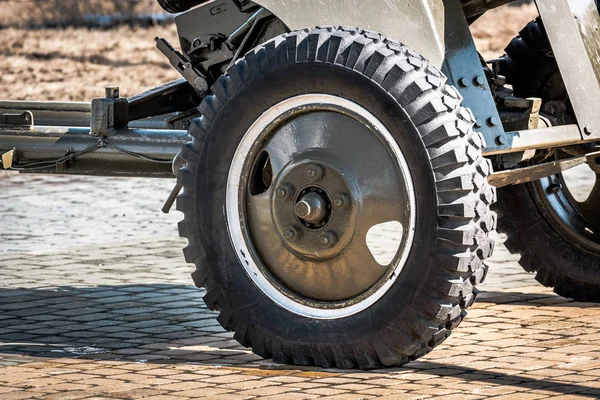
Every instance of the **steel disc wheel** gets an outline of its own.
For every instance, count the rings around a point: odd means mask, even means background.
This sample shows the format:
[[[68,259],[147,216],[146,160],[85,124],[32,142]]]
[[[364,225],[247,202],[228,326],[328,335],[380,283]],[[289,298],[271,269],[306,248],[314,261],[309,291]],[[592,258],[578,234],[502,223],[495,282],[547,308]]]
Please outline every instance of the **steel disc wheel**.
[[[228,178],[227,211],[231,239],[242,264],[258,287],[276,303],[297,314],[318,318],[340,318],[363,310],[383,295],[399,275],[408,255],[414,231],[415,215],[414,191],[406,160],[387,128],[367,110],[353,102],[336,96],[321,94],[308,94],[290,98],[273,106],[260,117],[245,134],[234,156]],[[366,241],[368,232],[376,226],[392,222],[399,223],[401,240],[391,263],[382,265],[376,261]]]
[[[572,193],[572,189],[578,190],[577,185],[581,184],[572,179],[572,174],[568,173],[555,175],[542,179],[534,185],[535,195],[553,227],[569,242],[594,256],[600,256],[600,213],[598,207],[600,203],[600,177],[589,170],[590,174],[586,174],[585,178],[593,177],[594,183],[588,193]],[[578,167],[580,174],[582,169],[588,168],[586,164]]]
[[[401,364],[422,356],[441,343],[462,320],[476,293],[474,286],[483,280],[487,269],[482,262],[494,249],[488,234],[495,227],[495,214],[488,209],[496,193],[485,181],[491,164],[481,156],[482,135],[472,131],[473,115],[460,106],[460,94],[446,83],[445,77],[418,54],[375,33],[345,28],[323,28],[291,32],[259,46],[229,68],[199,107],[201,118],[193,120],[189,131],[193,139],[181,152],[187,163],[177,176],[184,189],[176,205],[185,214],[178,231],[190,241],[184,252],[187,261],[195,263],[194,283],[206,289],[205,303],[218,312],[222,327],[235,331],[234,339],[263,357],[286,363],[344,368],[374,368]]]

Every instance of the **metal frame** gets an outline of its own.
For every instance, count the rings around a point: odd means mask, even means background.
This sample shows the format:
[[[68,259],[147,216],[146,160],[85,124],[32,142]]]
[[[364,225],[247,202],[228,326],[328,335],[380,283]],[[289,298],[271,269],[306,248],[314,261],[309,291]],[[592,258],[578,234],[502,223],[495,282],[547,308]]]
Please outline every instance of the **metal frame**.
[[[255,2],[267,9],[275,15],[291,30],[307,28],[322,25],[339,25],[356,27],[375,31],[401,42],[422,55],[433,65],[442,70],[448,78],[449,83],[455,86],[463,97],[463,104],[473,112],[477,120],[476,129],[483,134],[488,148],[497,150],[509,148],[505,140],[498,140],[504,133],[496,107],[466,20],[460,0],[421,0],[412,2],[408,5],[399,0],[383,2],[379,0],[338,0],[332,1],[310,0],[291,0],[284,2],[277,0],[256,0]],[[490,8],[502,2],[496,1]]]
[[[597,10],[595,0],[536,0],[536,3],[568,93],[578,124],[581,129],[581,137],[587,139],[600,139],[600,88],[599,84],[600,76],[600,16]]]

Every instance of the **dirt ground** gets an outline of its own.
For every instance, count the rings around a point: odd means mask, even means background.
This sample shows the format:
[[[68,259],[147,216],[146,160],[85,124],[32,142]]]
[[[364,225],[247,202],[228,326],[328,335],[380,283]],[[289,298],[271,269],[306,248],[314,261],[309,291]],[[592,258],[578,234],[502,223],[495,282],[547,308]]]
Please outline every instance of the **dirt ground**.
[[[2,40],[0,44],[0,99],[88,101],[94,97],[102,96],[104,85],[120,85],[122,95],[128,96],[177,78],[178,74],[169,66],[165,59],[154,47],[154,36],[166,37],[172,44],[178,44],[175,26],[160,26],[146,29],[123,27],[109,30],[67,29],[33,29],[12,28],[1,30]],[[533,4],[519,7],[504,7],[490,12],[474,24],[473,31],[478,48],[487,59],[499,56],[505,46],[527,22],[538,14]]]

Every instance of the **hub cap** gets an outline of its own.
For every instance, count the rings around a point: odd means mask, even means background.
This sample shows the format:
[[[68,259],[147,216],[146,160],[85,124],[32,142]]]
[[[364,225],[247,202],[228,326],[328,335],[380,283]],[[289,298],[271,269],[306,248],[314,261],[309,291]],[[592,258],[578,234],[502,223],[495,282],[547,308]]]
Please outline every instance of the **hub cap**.
[[[296,96],[281,102],[264,113],[246,132],[235,153],[229,173],[226,204],[226,211],[231,239],[241,263],[250,277],[263,292],[281,306],[298,314],[316,318],[338,318],[359,312],[374,303],[391,287],[405,263],[412,244],[415,215],[414,189],[406,161],[392,135],[379,120],[364,108],[346,99],[324,94]],[[394,232],[391,261],[383,264],[376,261],[377,251],[368,245],[367,238],[376,228],[391,222],[401,227]]]

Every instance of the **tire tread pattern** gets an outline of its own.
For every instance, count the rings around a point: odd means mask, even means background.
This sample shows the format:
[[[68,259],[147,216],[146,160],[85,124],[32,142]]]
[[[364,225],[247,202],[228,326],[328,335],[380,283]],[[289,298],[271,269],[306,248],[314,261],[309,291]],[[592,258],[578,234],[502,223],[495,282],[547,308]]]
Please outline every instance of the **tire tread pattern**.
[[[185,152],[187,164],[179,175],[185,191],[179,196],[177,206],[186,216],[180,224],[180,234],[190,242],[184,251],[187,261],[196,264],[196,270],[192,275],[196,286],[206,288],[204,299],[209,308],[222,312],[219,321],[225,328],[236,332],[234,338],[243,345],[251,347],[256,354],[279,362],[327,367],[366,369],[403,364],[427,353],[444,340],[466,315],[465,308],[471,305],[477,294],[475,286],[484,280],[488,268],[482,261],[493,253],[493,242],[487,235],[495,228],[496,216],[489,206],[496,200],[495,189],[488,184],[486,178],[491,170],[491,162],[480,155],[484,145],[481,134],[472,130],[474,115],[460,106],[461,96],[454,88],[446,84],[445,77],[424,59],[401,44],[375,33],[354,28],[319,27],[285,34],[259,46],[240,59],[212,87],[213,95],[206,98],[200,108],[202,115],[191,124],[190,133],[193,139],[189,151]],[[379,83],[418,123],[418,130],[431,156],[431,164],[437,187],[439,225],[437,247],[431,251],[438,268],[436,278],[426,282],[410,321],[390,321],[387,328],[373,336],[372,340],[341,345],[319,346],[283,343],[244,318],[243,310],[235,309],[211,275],[202,242],[191,225],[194,216],[189,204],[194,192],[193,179],[186,178],[196,173],[193,168],[208,132],[211,120],[231,95],[253,77],[286,64],[305,61],[331,63],[353,69]]]

